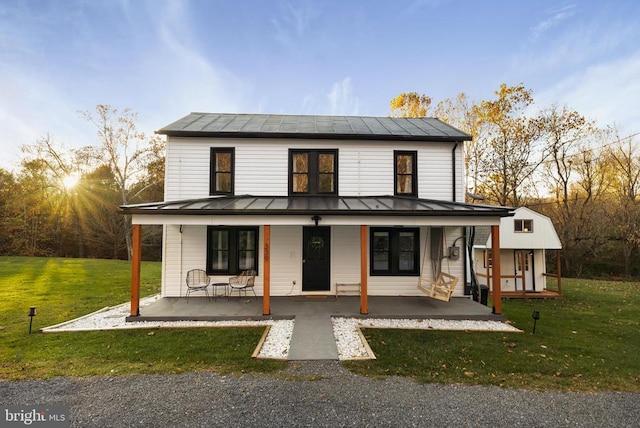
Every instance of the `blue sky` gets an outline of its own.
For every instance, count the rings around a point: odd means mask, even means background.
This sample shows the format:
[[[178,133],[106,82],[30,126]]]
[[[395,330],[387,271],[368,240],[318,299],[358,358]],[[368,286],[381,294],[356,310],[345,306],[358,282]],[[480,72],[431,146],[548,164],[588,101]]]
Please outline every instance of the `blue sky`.
[[[186,1],[164,0],[0,0],[0,166],[11,169],[19,159],[19,148],[47,134],[69,147],[97,144],[94,128],[78,116],[78,111],[93,110],[98,103],[137,111],[139,127],[146,132],[154,131],[193,111],[302,114],[389,115],[389,100],[401,92],[413,91],[430,95],[436,101],[465,92],[474,100],[490,99],[501,83],[532,88],[537,105],[565,104],[603,125],[617,125],[623,137],[640,131],[640,1],[579,1],[413,0],[404,1],[210,0]]]

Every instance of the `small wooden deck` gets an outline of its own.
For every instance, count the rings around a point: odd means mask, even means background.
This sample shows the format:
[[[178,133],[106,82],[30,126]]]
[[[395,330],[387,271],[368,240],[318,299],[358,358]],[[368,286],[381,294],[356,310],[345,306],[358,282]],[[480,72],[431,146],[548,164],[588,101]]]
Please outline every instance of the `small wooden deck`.
[[[554,281],[556,290],[545,289],[541,291],[524,291],[526,290],[509,291],[501,290],[501,297],[504,299],[555,299],[562,298],[562,280],[561,275],[557,274],[543,273],[543,275],[548,281],[547,287],[550,283],[553,288]],[[518,275],[500,275],[500,279],[520,279],[523,287],[525,283],[524,274]],[[478,277],[486,278],[487,283],[491,283],[492,278],[489,269],[486,273],[477,273]],[[489,290],[489,296],[492,297],[493,291]],[[557,271],[560,272],[560,266],[558,262]],[[559,262],[559,254],[557,258]]]
[[[556,291],[548,290],[537,292],[507,291],[502,290],[501,293],[501,297],[504,299],[554,299],[561,298],[562,294]],[[488,296],[492,296],[491,291]]]

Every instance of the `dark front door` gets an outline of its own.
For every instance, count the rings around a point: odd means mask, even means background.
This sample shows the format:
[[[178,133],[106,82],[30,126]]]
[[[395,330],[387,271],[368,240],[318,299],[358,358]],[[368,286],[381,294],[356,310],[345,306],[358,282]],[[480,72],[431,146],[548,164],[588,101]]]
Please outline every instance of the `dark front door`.
[[[330,291],[330,227],[310,226],[303,228],[303,268],[302,291]]]

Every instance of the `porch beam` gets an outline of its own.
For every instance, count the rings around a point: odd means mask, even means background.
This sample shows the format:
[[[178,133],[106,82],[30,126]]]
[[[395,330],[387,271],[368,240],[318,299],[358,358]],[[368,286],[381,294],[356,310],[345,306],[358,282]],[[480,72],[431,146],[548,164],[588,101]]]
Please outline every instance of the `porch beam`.
[[[500,225],[493,225],[491,228],[491,239],[493,259],[492,270],[492,291],[493,307],[492,312],[497,315],[501,315],[501,278],[500,263],[501,259],[500,248]]]
[[[133,317],[139,316],[140,298],[140,288],[141,266],[141,230],[142,226],[138,224],[132,225],[132,261],[131,300],[130,315]]]
[[[367,278],[368,280],[367,261],[368,256],[367,247],[367,239],[368,227],[365,225],[360,225],[360,270],[361,272],[360,285],[361,314],[365,315],[368,314],[368,287]]]
[[[270,315],[270,225],[264,225],[263,229],[264,241],[264,266],[263,289],[263,315]]]

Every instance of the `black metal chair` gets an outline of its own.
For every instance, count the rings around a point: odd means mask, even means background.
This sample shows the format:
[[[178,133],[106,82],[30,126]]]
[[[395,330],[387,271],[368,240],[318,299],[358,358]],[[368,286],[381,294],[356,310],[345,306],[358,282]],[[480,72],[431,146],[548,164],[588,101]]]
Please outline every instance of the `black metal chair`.
[[[210,279],[205,270],[199,269],[194,269],[187,272],[186,280],[187,290],[186,295],[186,299],[187,303],[191,293],[197,291],[204,291],[206,295],[207,299],[209,299],[209,294],[207,289],[210,284]]]
[[[230,289],[229,296],[232,296],[233,291],[237,291],[239,298],[243,291],[246,297],[247,290],[251,290],[253,294],[257,297],[254,289],[256,272],[255,270],[246,270],[241,272],[241,274],[237,276],[229,278],[229,285]]]

